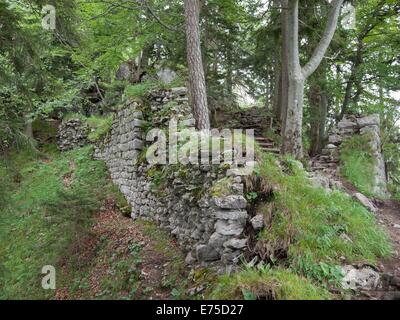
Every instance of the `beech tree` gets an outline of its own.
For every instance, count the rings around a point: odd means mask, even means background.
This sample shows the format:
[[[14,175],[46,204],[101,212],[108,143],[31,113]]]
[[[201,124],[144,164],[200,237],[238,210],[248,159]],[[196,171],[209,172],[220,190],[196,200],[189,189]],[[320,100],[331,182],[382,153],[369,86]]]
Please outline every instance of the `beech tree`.
[[[286,112],[286,116],[282,125],[282,136],[283,140],[282,147],[282,153],[286,154],[290,154],[298,158],[303,157],[302,134],[303,106],[305,81],[319,66],[328,48],[336,29],[341,7],[344,0],[333,0],[330,5],[332,6],[324,33],[312,56],[305,66],[301,68],[299,53],[299,19],[298,15],[299,7],[299,0],[292,0],[288,1],[282,0],[281,2],[283,11],[288,10],[284,15],[284,26],[281,31],[286,33],[283,38],[287,38],[288,54],[287,64],[288,76],[288,90],[287,88],[288,102]]]
[[[196,128],[199,130],[210,130],[210,123],[208,109],[206,87],[202,56],[200,38],[200,25],[199,20],[200,8],[198,0],[184,0],[186,28],[187,48],[187,57],[189,76],[190,94],[193,107],[193,111],[196,123]]]

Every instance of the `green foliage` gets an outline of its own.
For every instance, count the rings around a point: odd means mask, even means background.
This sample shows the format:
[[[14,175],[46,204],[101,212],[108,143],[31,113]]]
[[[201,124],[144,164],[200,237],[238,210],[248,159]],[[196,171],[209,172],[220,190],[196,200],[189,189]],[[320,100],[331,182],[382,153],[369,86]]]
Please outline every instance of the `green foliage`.
[[[287,269],[272,269],[268,267],[263,267],[258,270],[253,268],[248,268],[238,273],[228,276],[221,276],[216,287],[210,295],[210,298],[217,299],[232,300],[230,299],[263,300],[324,300],[331,299],[332,295],[325,289],[314,284],[304,277],[299,276]]]
[[[391,248],[387,234],[378,226],[374,216],[347,195],[338,191],[327,193],[323,188],[313,188],[307,180],[305,172],[300,169],[287,173],[284,172],[285,168],[278,164],[277,158],[264,153],[258,175],[274,188],[274,197],[270,200],[274,210],[266,212],[270,225],[258,235],[259,246],[266,255],[273,261],[284,258],[294,270],[304,275],[320,281],[323,279],[336,283],[340,276],[336,267],[342,263],[341,258],[345,258],[347,262],[364,261],[374,264],[378,258],[390,256]]]
[[[374,160],[370,146],[371,138],[368,134],[361,136],[355,136],[342,143],[340,151],[341,167],[341,173],[361,192],[369,196],[373,195],[374,165]]]
[[[89,140],[93,142],[101,141],[110,131],[112,126],[113,120],[113,115],[110,115],[102,117],[91,116],[87,118],[87,122],[89,126],[91,129],[91,131],[88,136]]]
[[[149,93],[153,90],[157,88],[157,82],[148,81],[147,82],[137,83],[139,84],[131,85],[126,87],[124,95],[129,98],[143,98]]]

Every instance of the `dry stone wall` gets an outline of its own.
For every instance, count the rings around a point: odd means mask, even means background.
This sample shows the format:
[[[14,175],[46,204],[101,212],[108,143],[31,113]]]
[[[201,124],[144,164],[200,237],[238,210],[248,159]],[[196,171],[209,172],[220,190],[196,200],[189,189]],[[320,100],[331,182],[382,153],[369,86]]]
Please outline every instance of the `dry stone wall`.
[[[58,131],[57,140],[57,144],[60,151],[66,151],[74,149],[80,147],[82,147],[88,143],[88,138],[87,140],[89,129],[88,125],[79,119],[70,119],[72,120],[65,121],[60,124]]]
[[[187,254],[186,263],[221,261],[227,265],[237,263],[247,246],[245,228],[249,221],[249,216],[246,209],[248,205],[243,193],[243,177],[232,175],[221,165],[190,165],[179,167],[161,168],[147,163],[142,157],[148,144],[145,139],[145,128],[164,126],[173,117],[182,125],[187,127],[194,126],[194,120],[188,103],[187,88],[175,88],[170,90],[163,90],[151,93],[148,98],[145,112],[143,112],[144,103],[128,102],[125,108],[116,113],[111,132],[106,141],[96,148],[95,157],[106,162],[113,180],[132,206],[132,218],[141,218],[155,221],[163,228],[175,236],[182,248]],[[161,172],[166,172],[163,186],[155,185]]]
[[[385,196],[388,194],[387,187],[387,182],[384,158],[382,151],[380,132],[380,119],[379,115],[358,116],[350,115],[346,115],[330,133],[328,139],[328,143],[323,150],[321,154],[311,160],[312,176],[311,178],[315,185],[327,188],[341,188],[341,184],[339,176],[340,148],[342,142],[356,135],[368,135],[368,139],[371,151],[371,155],[374,159],[373,178],[373,187],[371,192],[379,196]]]

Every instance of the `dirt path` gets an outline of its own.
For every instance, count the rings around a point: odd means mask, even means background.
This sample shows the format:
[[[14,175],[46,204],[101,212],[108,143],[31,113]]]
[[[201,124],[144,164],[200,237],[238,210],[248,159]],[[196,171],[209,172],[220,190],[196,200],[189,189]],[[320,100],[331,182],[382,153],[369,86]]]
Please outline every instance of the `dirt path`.
[[[393,247],[393,255],[388,259],[380,261],[378,267],[382,280],[382,287],[376,290],[361,293],[363,296],[368,299],[400,300],[400,201],[388,200],[372,199],[373,204],[379,209],[376,214],[377,221],[387,232],[391,240]],[[348,194],[353,195],[359,191],[349,182],[342,178],[341,177],[341,182],[345,190]]]
[[[113,199],[107,199],[87,237],[69,248],[68,258],[62,261],[61,281],[64,285],[56,291],[56,299],[64,300],[73,299],[172,299],[184,296],[186,288],[184,279],[188,277],[184,263],[184,258],[175,241],[170,238],[153,224],[142,221],[135,222],[131,219],[123,216],[117,211]]]
[[[375,203],[378,206],[379,210],[377,214],[378,223],[384,226],[388,233],[392,241],[394,251],[393,256],[389,259],[382,261],[379,267],[383,275],[383,289],[375,291],[371,293],[371,297],[378,299],[400,300],[400,201],[388,200],[384,201],[376,200]]]

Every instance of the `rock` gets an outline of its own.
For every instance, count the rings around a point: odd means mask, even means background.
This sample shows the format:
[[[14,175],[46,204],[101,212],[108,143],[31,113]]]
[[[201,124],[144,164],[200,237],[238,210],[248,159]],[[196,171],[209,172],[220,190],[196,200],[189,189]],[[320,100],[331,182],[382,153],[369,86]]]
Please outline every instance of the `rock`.
[[[264,216],[261,214],[254,216],[250,221],[254,230],[257,231],[261,230],[264,226]]]
[[[328,141],[331,144],[340,144],[338,143],[342,142],[342,137],[341,139],[340,135],[334,134],[332,135],[330,135]]]
[[[185,263],[188,265],[191,265],[195,263],[196,261],[197,260],[193,257],[192,252],[189,252],[186,257],[185,259]]]
[[[244,224],[239,221],[235,220],[227,220],[229,221],[222,220],[218,220],[216,224],[215,223],[215,228],[216,232],[222,235],[231,236],[237,236],[241,235],[244,229]]]
[[[353,242],[351,238],[345,233],[342,233],[340,236],[340,237],[343,241],[351,243]]]
[[[376,114],[375,115],[371,115],[364,117],[358,118],[357,121],[358,126],[362,128],[366,126],[379,126],[380,124],[380,116]]]
[[[370,211],[374,213],[376,213],[378,210],[375,206],[367,197],[360,193],[355,193],[354,196],[362,205]]]
[[[342,269],[344,276],[342,280],[342,287],[347,290],[347,289],[356,290],[354,291],[361,290],[372,290],[376,289],[379,283],[380,278],[379,273],[375,271],[369,267],[364,267],[360,269],[357,269],[350,265],[345,265]]]
[[[177,88],[172,88],[171,90],[172,94],[179,96],[182,96],[187,95],[188,91],[189,90],[185,87],[175,87]]]
[[[366,126],[361,129],[360,132],[362,135],[366,134],[371,133],[378,135],[379,138],[379,131],[380,131],[378,126],[374,125],[375,126]]]
[[[247,239],[231,239],[227,241],[222,245],[225,247],[233,249],[242,249],[246,247],[247,245]]]
[[[197,260],[200,261],[204,261],[206,262],[218,260],[220,258],[220,254],[212,247],[208,245],[198,245],[196,248],[196,252]]]
[[[215,216],[217,219],[230,220],[246,220],[248,217],[247,211],[243,211],[235,210],[237,211],[230,210],[228,211],[219,211],[215,212]]]
[[[174,80],[175,80],[177,76],[176,72],[172,70],[169,68],[164,68],[157,71],[157,75],[159,79],[160,80],[165,84],[169,84]]]
[[[221,234],[217,232],[214,232],[211,236],[208,243],[211,246],[215,249],[217,250],[223,247],[223,244],[227,241],[228,237]]]
[[[309,178],[312,186],[315,188],[319,188],[330,189],[330,185],[329,178],[320,174],[314,174],[316,175],[312,176]]]
[[[244,209],[247,207],[247,203],[246,199],[242,196],[238,195],[231,195],[226,197],[218,198],[214,198],[215,205],[220,208],[225,209]]]
[[[357,129],[358,126],[357,123],[354,122],[346,118],[345,118],[338,123],[338,127],[340,130],[349,129]]]

